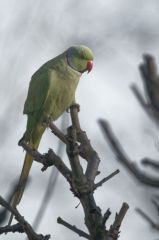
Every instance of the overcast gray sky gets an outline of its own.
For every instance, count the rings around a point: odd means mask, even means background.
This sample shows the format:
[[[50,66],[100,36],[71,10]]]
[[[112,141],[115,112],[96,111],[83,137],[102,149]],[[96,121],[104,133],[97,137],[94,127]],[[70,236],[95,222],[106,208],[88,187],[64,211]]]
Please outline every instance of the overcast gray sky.
[[[146,156],[158,158],[158,152],[154,145],[154,139],[158,134],[158,130],[148,118],[135,99],[129,87],[134,81],[142,89],[138,66],[142,59],[142,54],[147,52],[155,55],[159,65],[159,30],[159,1],[155,0],[87,0],[83,1],[67,0],[54,1],[48,0],[44,1],[22,0],[0,0],[0,55],[1,59],[0,70],[0,81],[1,85],[0,92],[1,109],[0,114],[0,152],[1,164],[0,183],[0,192],[4,197],[9,190],[12,183],[20,173],[23,162],[24,152],[16,145],[25,130],[26,118],[22,113],[24,104],[31,75],[45,62],[62,52],[71,45],[78,44],[84,44],[93,49],[94,55],[94,70],[89,74],[83,74],[77,93],[77,101],[81,106],[80,118],[82,126],[86,130],[93,145],[101,157],[101,163],[100,168],[102,172],[100,177],[107,175],[116,169],[120,167],[121,173],[98,190],[95,195],[97,202],[104,212],[107,208],[111,207],[113,218],[115,212],[119,210],[123,201],[128,201],[130,209],[124,221],[120,240],[132,240],[136,239],[145,240],[155,239],[157,235],[134,211],[135,206],[141,207],[152,214],[157,220],[157,215],[150,202],[151,197],[155,190],[138,185],[117,162],[111,150],[104,140],[97,123],[99,116],[108,119],[127,152],[133,160],[139,162],[141,158]],[[56,218],[60,216],[72,223],[83,228],[83,214],[81,206],[75,209],[78,202],[69,191],[68,185],[63,178],[59,177],[55,193],[49,205],[45,216],[38,230],[41,233],[51,233],[53,239],[68,239],[72,240],[78,237],[68,230],[56,224]],[[31,172],[32,181],[25,193],[21,203],[18,208],[30,223],[32,222],[47,184],[47,180],[51,170],[41,174],[39,165],[35,163]],[[57,141],[48,130],[43,138],[40,148],[40,152],[46,152],[49,147],[56,149]],[[1,237],[3,239],[22,239],[22,235],[14,234]],[[108,223],[112,223],[112,217]]]

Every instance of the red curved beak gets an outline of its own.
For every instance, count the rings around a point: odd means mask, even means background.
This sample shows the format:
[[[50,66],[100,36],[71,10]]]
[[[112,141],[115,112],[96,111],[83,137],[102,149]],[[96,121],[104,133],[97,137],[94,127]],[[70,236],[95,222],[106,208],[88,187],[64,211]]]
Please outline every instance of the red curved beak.
[[[88,73],[92,70],[93,66],[93,61],[88,61],[87,63],[87,67]]]

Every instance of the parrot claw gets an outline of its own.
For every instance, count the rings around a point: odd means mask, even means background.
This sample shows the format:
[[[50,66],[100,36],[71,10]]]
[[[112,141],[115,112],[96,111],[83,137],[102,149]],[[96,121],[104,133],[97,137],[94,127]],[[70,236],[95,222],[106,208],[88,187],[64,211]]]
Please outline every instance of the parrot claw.
[[[46,127],[50,127],[49,126],[52,121],[52,118],[49,116],[47,116],[47,118],[46,116],[42,122],[42,126]]]
[[[22,146],[22,142],[25,141],[25,133],[22,138],[18,141],[18,146]]]
[[[80,105],[78,103],[74,103],[71,107],[72,107],[76,108],[79,113],[80,111]]]

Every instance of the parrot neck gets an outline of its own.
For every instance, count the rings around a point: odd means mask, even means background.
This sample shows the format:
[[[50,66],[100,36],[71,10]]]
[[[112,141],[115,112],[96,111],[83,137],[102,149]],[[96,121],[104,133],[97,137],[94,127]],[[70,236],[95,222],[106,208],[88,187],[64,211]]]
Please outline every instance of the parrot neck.
[[[67,51],[65,57],[66,55],[66,61],[69,67],[80,74],[81,75],[82,74],[81,71],[77,70],[76,66],[74,66],[74,65],[67,53]]]

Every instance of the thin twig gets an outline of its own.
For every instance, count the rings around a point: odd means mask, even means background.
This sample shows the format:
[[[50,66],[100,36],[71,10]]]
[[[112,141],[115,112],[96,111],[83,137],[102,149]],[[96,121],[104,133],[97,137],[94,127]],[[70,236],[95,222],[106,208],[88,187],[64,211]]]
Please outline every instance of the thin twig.
[[[111,214],[111,212],[109,208],[108,208],[103,217],[102,225],[105,226],[107,221],[109,218]]]
[[[138,87],[134,84],[133,83],[130,87],[136,98],[140,104],[141,106],[144,110],[148,116],[149,117],[153,120],[156,125],[159,126],[159,114],[156,110],[151,103],[147,103],[143,97],[141,92]]]
[[[146,96],[148,97],[148,101],[149,101],[151,106],[153,106],[157,113],[159,110],[159,79],[158,79],[156,63],[154,57],[148,54],[145,54],[143,57],[144,62],[140,64],[139,68],[142,78],[144,85]]]
[[[159,125],[159,77],[157,73],[157,69],[156,64],[154,57],[148,54],[145,54],[143,57],[143,61],[140,65],[139,68],[141,75],[143,81],[146,98],[147,101],[145,101],[142,95],[137,86],[133,84],[131,88],[134,94],[141,105],[145,111],[148,115],[148,116],[152,118],[157,125]]]
[[[86,233],[83,231],[79,229],[75,226],[70,224],[62,219],[63,218],[58,217],[57,219],[57,223],[64,225],[65,227],[71,230],[76,233],[81,237],[83,237],[87,239],[90,239],[90,236]]]
[[[141,92],[137,86],[135,85],[137,84],[132,84],[130,87],[136,97],[140,104],[144,109],[144,110],[149,111],[150,107],[150,106],[145,100],[141,93]]]
[[[112,173],[106,177],[102,179],[102,180],[95,184],[94,189],[96,189],[101,186],[106,182],[116,175],[120,172],[118,168],[117,170]]]
[[[67,139],[65,135],[56,127],[56,125],[51,122],[50,124],[49,122],[49,127],[54,135],[56,135],[62,142],[66,144],[67,143]]]

